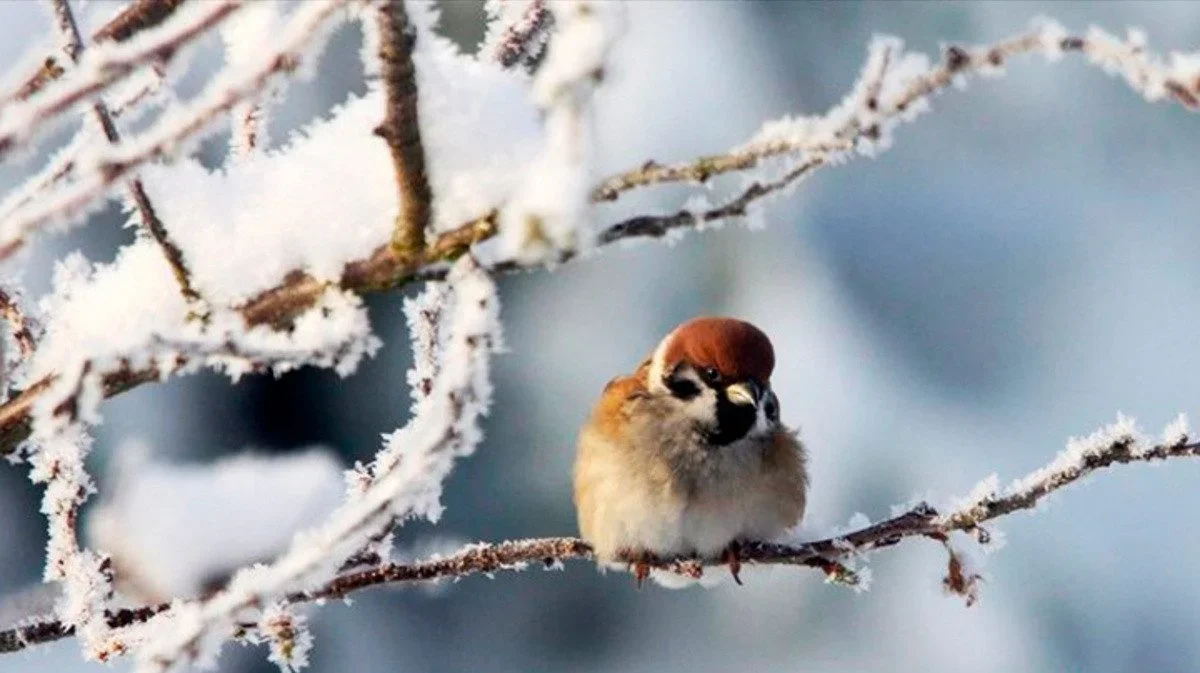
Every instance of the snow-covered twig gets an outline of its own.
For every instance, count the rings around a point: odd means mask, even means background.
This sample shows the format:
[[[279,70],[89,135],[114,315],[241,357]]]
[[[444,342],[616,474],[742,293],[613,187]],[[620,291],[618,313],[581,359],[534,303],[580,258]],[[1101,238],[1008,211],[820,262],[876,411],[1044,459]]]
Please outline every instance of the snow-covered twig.
[[[587,0],[554,0],[550,5],[555,21],[555,33],[533,83],[533,97],[544,113],[543,143],[536,158],[500,215],[500,235],[504,258],[528,265],[548,260],[559,254],[589,249],[594,243],[590,223],[589,196],[593,125],[591,106],[596,87],[602,80],[609,54],[624,29],[624,7],[617,3],[598,3]]]
[[[110,147],[78,161],[80,177],[53,197],[17,211],[0,225],[0,251],[7,251],[31,231],[50,222],[76,214],[102,196],[113,183],[130,175],[145,164],[177,150],[179,146],[214,123],[216,119],[239,103],[255,96],[275,77],[298,67],[304,50],[316,47],[321,29],[346,0],[312,0],[299,7],[272,49],[256,55],[251,67],[236,69],[218,76],[193,103],[168,111],[153,127],[118,147]],[[236,0],[227,0],[221,3],[204,3],[206,7],[231,10],[238,6]],[[4,149],[4,122],[8,115],[0,118],[0,157]],[[165,25],[155,30],[160,31],[170,27]]]
[[[5,367],[6,373],[10,370],[11,366],[28,360],[36,347],[36,338],[37,326],[28,316],[25,310],[21,307],[19,298],[9,291],[0,287],[0,316],[8,325],[10,338],[17,351],[10,357],[6,357]]]
[[[132,0],[128,5],[93,34],[92,39],[97,42],[110,40],[118,42],[126,40],[140,31],[157,25],[169,17],[185,0]],[[25,77],[15,92],[7,96],[0,96],[0,103],[26,99],[41,90],[46,84],[59,78],[65,71],[55,56],[47,56],[33,73]]]
[[[141,180],[134,176],[125,186],[130,200],[137,211],[142,229],[157,243],[168,263],[184,297],[191,301],[199,300],[200,296],[192,286],[191,277],[181,251],[171,239],[163,223],[159,217]],[[63,49],[71,63],[78,67],[84,49],[81,34],[68,0],[49,0]],[[100,127],[109,144],[120,143],[120,134],[104,101],[98,98],[90,102],[90,113]],[[0,258],[6,256],[14,248],[10,247],[0,251]],[[14,241],[14,247],[24,243],[22,238]]]
[[[553,23],[553,16],[547,7],[545,0],[488,0],[484,8],[492,18],[489,24],[489,32],[480,51],[507,68],[520,65],[529,72],[542,60]]]
[[[1181,417],[1167,427],[1159,441],[1150,441],[1138,435],[1131,420],[1124,418],[1082,440],[1071,440],[1066,450],[1051,463],[1014,482],[1008,489],[996,490],[993,477],[945,515],[922,503],[887,519],[827,538],[797,545],[762,542],[748,543],[740,549],[742,564],[807,566],[834,573],[839,562],[899,543],[906,538],[925,537],[945,543],[951,534],[970,533],[986,545],[990,540],[980,525],[1015,512],[1036,507],[1046,496],[1096,472],[1119,464],[1144,463],[1177,458],[1200,457],[1200,442],[1189,442],[1185,420]],[[454,554],[413,563],[391,563],[344,574],[318,587],[286,595],[289,604],[339,597],[374,586],[425,582],[524,569],[532,565],[551,569],[568,560],[591,560],[591,546],[578,538],[560,537],[473,544]],[[69,629],[51,620],[0,633],[0,652],[13,651],[70,635]],[[709,567],[723,565],[718,559],[657,559],[651,563],[660,570],[697,578]],[[951,551],[947,581],[963,591],[974,591],[973,583],[978,578],[957,552]],[[167,606],[148,606],[140,609],[139,619],[123,612],[114,613],[112,619],[142,621]]]
[[[1085,54],[1090,63],[1110,73],[1120,73],[1133,90],[1153,102],[1169,96],[1188,109],[1200,110],[1200,65],[1190,56],[1172,53],[1169,63],[1147,53],[1143,35],[1133,32],[1129,41],[1122,41],[1094,27],[1084,36],[1072,36],[1056,23],[1039,20],[1031,30],[989,45],[970,47],[952,45],[944,48],[940,63],[929,66],[921,55],[903,52],[903,44],[893,38],[879,38],[873,43],[860,80],[845,101],[819,117],[786,118],[765,124],[761,131],[740,147],[727,153],[707,156],[669,166],[651,160],[635,169],[608,178],[591,192],[594,201],[612,201],[628,190],[660,184],[682,182],[702,184],[715,176],[752,169],[773,158],[799,155],[803,161],[822,157],[823,164],[860,146],[871,151],[888,147],[891,129],[900,121],[909,121],[928,108],[928,98],[973,75],[996,75],[1012,57],[1039,53],[1052,62],[1071,52]]]
[[[390,152],[399,204],[392,235],[391,244],[398,257],[413,257],[421,255],[425,247],[425,235],[430,219],[433,197],[426,174],[424,150],[421,139],[418,111],[418,92],[412,55],[417,36],[408,18],[404,0],[386,0],[376,10],[375,22],[364,21],[364,30],[374,29],[378,34],[372,38],[377,45],[381,79],[385,90],[385,117],[374,132],[386,141]]]
[[[194,3],[198,10],[177,12],[160,25],[145,30],[129,41],[109,43],[91,50],[72,71],[55,84],[17,101],[0,107],[0,158],[20,143],[32,137],[38,130],[76,105],[98,94],[143,66],[160,61],[192,42],[225,19],[239,7],[241,0],[221,0],[217,2]]]

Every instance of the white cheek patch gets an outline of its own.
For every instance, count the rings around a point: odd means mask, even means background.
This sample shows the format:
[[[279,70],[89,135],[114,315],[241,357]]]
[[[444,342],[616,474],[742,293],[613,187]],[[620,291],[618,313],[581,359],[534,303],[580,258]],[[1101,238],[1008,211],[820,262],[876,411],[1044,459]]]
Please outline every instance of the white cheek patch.
[[[716,391],[695,381],[701,393],[687,401],[678,401],[688,416],[707,425],[714,425],[716,421],[717,398]]]

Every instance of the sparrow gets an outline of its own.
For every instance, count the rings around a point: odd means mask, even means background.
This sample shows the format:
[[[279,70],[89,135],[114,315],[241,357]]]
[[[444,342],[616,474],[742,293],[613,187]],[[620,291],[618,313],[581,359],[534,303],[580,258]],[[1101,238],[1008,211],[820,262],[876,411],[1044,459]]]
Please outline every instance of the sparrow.
[[[749,322],[725,317],[697,317],[671,330],[632,374],[611,379],[579,433],[573,475],[573,491],[579,529],[602,567],[631,568],[639,588],[656,560],[689,557],[726,562],[736,582],[741,585],[739,547],[743,541],[772,539],[798,524],[804,513],[808,480],[805,450],[795,431],[781,424],[779,402],[769,383],[775,364],[774,348],[766,334]]]

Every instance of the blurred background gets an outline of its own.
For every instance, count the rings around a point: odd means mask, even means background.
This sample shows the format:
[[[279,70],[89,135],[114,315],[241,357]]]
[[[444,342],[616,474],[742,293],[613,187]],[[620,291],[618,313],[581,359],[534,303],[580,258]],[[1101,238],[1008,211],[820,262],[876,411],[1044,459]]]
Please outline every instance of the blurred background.
[[[762,232],[734,226],[685,238],[676,245],[621,245],[562,268],[501,278],[509,352],[496,360],[496,402],[483,446],[449,480],[441,524],[410,524],[396,535],[401,549],[424,549],[454,540],[485,540],[574,533],[569,481],[575,431],[609,377],[631,369],[674,324],[700,313],[737,315],[759,324],[777,343],[776,384],[786,421],[799,426],[811,452],[812,494],[806,525],[818,532],[862,512],[875,519],[916,495],[941,500],[963,494],[992,471],[1006,481],[1049,461],[1071,435],[1087,433],[1125,412],[1151,433],[1200,400],[1200,266],[1193,263],[1200,244],[1200,118],[1172,104],[1148,104],[1116,80],[1070,56],[1059,65],[1020,59],[1003,79],[983,80],[934,100],[932,113],[897,131],[895,147],[878,158],[822,171],[789,198],[769,205]],[[1002,520],[1008,546],[989,557],[980,603],[970,608],[940,590],[946,555],[936,544],[914,540],[873,559],[874,586],[864,595],[824,583],[816,572],[779,569],[749,575],[746,587],[635,591],[626,574],[600,575],[588,564],[464,581],[435,590],[375,590],[314,612],[313,671],[923,671],[1175,671],[1200,669],[1200,565],[1190,562],[1200,551],[1191,521],[1200,504],[1200,465],[1180,461],[1159,468],[1122,467],[1056,498],[1038,514]],[[629,26],[598,99],[600,176],[654,159],[676,161],[738,145],[770,117],[824,111],[849,90],[873,34],[891,34],[932,55],[943,41],[984,42],[1022,30],[1038,14],[1059,19],[1068,29],[1144,27],[1156,52],[1200,48],[1200,4],[1135,2],[837,3],[637,1],[629,6]],[[345,382],[322,370],[248,379],[236,386],[213,374],[139,388],[104,405],[93,470],[104,476],[121,448],[136,439],[159,461],[193,464],[247,451],[272,456],[326,445],[346,465],[375,453],[380,435],[405,422],[409,401],[403,378],[410,361],[399,292],[368,298],[383,350]],[[0,465],[0,597],[38,582],[45,525],[25,468]],[[293,85],[271,120],[275,142],[363,88],[357,26],[340,28],[314,80]],[[102,262],[130,237],[114,205],[83,230],[41,242],[24,276],[34,293],[47,290],[52,260],[77,247]],[[51,34],[46,12],[33,1],[0,2],[0,61],[9,62]],[[84,670],[75,642],[67,641],[0,658],[0,672]],[[481,2],[446,0],[442,29],[470,51],[483,33]],[[596,212],[602,225],[633,209],[676,209],[690,191],[663,188]],[[262,650],[230,646],[220,664],[225,671],[273,671]],[[111,15],[116,5],[92,0],[82,14],[93,27]],[[226,150],[225,134],[204,144],[201,160],[215,165]],[[25,168],[3,166],[0,187],[10,187]]]

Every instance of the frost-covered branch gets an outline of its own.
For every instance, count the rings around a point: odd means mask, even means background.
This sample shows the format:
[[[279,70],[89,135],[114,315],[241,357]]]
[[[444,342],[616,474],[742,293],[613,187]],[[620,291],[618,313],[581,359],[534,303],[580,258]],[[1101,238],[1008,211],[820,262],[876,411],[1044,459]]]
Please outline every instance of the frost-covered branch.
[[[169,17],[185,0],[132,0],[128,5],[93,34],[93,41],[100,42],[109,40],[120,42],[128,39],[140,31],[157,25]],[[0,97],[0,104],[15,100],[24,100],[41,90],[44,86],[60,77],[65,72],[56,56],[47,56],[31,75],[26,76],[16,91],[12,95]]]
[[[482,50],[506,68],[520,65],[527,70],[532,70],[543,58],[550,31],[553,25],[553,16],[544,0],[488,0],[484,7],[492,18],[489,24],[489,33],[485,38]]]
[[[652,160],[635,169],[610,177],[592,191],[594,201],[612,201],[630,189],[677,182],[702,184],[719,175],[755,168],[772,158],[795,156],[824,163],[836,162],[854,149],[871,153],[890,147],[892,131],[898,122],[909,121],[929,109],[928,97],[965,82],[968,76],[998,76],[1013,57],[1039,53],[1052,63],[1068,53],[1083,53],[1090,63],[1112,74],[1120,74],[1135,92],[1153,102],[1169,97],[1190,110],[1200,109],[1200,63],[1194,56],[1173,53],[1166,61],[1147,52],[1144,34],[1133,30],[1125,42],[1095,27],[1082,36],[1070,35],[1056,23],[1041,20],[1029,31],[989,45],[975,47],[952,45],[944,47],[940,63],[930,66],[924,55],[904,52],[902,43],[894,38],[879,38],[872,44],[862,74],[852,93],[837,107],[818,117],[786,118],[766,124],[758,134],[728,153],[707,156],[668,166]]]
[[[390,243],[399,257],[419,257],[425,246],[425,233],[429,223],[432,204],[432,193],[426,175],[424,149],[421,141],[418,110],[418,89],[412,55],[417,35],[409,20],[404,0],[387,0],[376,9],[377,15],[373,26],[376,33],[380,74],[385,90],[385,118],[374,132],[386,141],[391,156],[399,206]]]
[[[192,286],[191,277],[180,249],[171,239],[157,213],[141,180],[135,177],[126,184],[128,196],[138,214],[143,231],[158,244],[171,267],[172,273],[183,295],[190,301],[199,300],[200,296]],[[49,0],[64,51],[73,65],[78,67],[84,47],[78,26],[68,0]],[[91,115],[99,126],[109,144],[120,143],[120,135],[107,106],[103,100],[97,98],[90,103]],[[19,239],[15,243],[19,245],[23,241]],[[6,255],[5,251],[0,253],[0,257]]]
[[[123,42],[108,43],[91,50],[70,73],[57,82],[21,100],[0,106],[0,159],[21,142],[28,140],[43,127],[76,105],[98,94],[127,77],[139,68],[167,58],[205,33],[233,13],[240,5],[239,0],[220,0],[193,4],[199,11],[181,11],[173,14],[160,25],[140,32],[136,38]]]
[[[6,372],[10,369],[11,364],[27,361],[32,355],[36,347],[36,325],[27,314],[20,304],[19,298],[9,291],[0,287],[0,318],[8,324],[9,336],[16,352],[11,356],[6,356],[5,368]]]
[[[973,492],[942,514],[923,502],[887,519],[815,541],[798,544],[755,542],[743,545],[740,554],[742,564],[804,566],[823,570],[828,580],[865,590],[868,576],[852,568],[871,552],[895,545],[907,538],[926,538],[946,543],[953,534],[968,533],[983,545],[992,544],[992,536],[982,525],[1018,511],[1034,509],[1050,494],[1106,468],[1121,464],[1142,463],[1200,456],[1200,442],[1189,441],[1183,416],[1168,426],[1158,441],[1140,436],[1132,420],[1125,417],[1085,438],[1069,440],[1067,447],[1053,462],[1000,489],[995,476],[985,479]],[[410,563],[385,563],[372,568],[344,573],[316,588],[288,593],[282,601],[291,604],[341,597],[370,587],[427,582],[538,567],[555,570],[563,561],[592,559],[591,548],[578,538],[560,537],[473,544],[451,555]],[[27,624],[0,633],[0,652],[10,652],[71,635],[70,628],[54,620]],[[723,562],[713,559],[654,559],[651,564],[659,571],[696,579]],[[974,601],[974,574],[963,558],[952,549],[948,564],[946,586]],[[129,625],[171,609],[166,604],[110,613],[109,624]]]
[[[107,148],[79,161],[79,165],[88,167],[76,181],[50,198],[20,209],[0,224],[0,258],[11,252],[29,232],[50,222],[75,215],[103,196],[113,183],[132,174],[146,164],[178,150],[181,145],[208,127],[238,104],[259,94],[273,78],[298,68],[304,51],[319,46],[321,30],[333,14],[345,4],[345,0],[313,0],[300,5],[273,48],[260,52],[249,66],[224,72],[189,104],[171,109],[149,129],[119,146]],[[206,29],[213,26],[239,6],[237,0],[225,0],[220,3],[196,3],[208,8]],[[5,148],[5,120],[15,116],[0,109],[0,158]],[[143,61],[150,57],[140,55],[155,49],[144,49],[135,53]],[[174,22],[169,22],[154,31],[162,31],[172,27]],[[151,35],[150,31],[131,43],[139,43]],[[59,88],[50,89],[46,95],[56,92]]]

